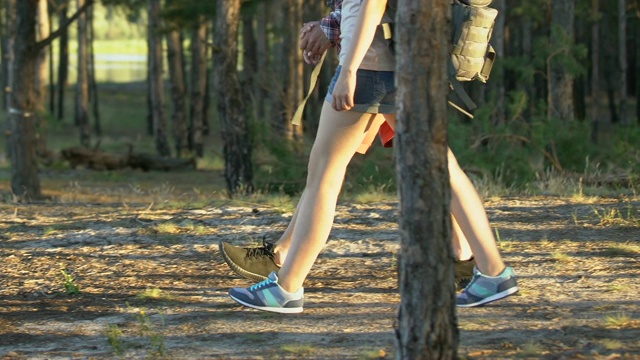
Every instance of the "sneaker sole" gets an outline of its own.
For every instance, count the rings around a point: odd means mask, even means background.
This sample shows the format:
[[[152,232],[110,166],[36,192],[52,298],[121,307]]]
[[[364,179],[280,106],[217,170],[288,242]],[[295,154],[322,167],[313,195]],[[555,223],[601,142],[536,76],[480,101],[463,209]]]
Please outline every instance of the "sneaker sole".
[[[219,250],[228,266],[235,272],[239,275],[250,280],[259,282],[264,280],[268,278],[267,277],[254,273],[244,270],[233,262],[226,253],[222,242],[219,243]]]
[[[297,308],[267,307],[263,307],[247,303],[240,300],[231,295],[230,296],[231,298],[238,303],[244,306],[263,311],[288,314],[299,313],[303,312],[303,308],[301,307]]]
[[[483,299],[477,302],[468,304],[458,304],[455,306],[462,308],[466,308],[479,306],[507,297],[516,293],[520,290],[519,289],[516,285],[516,287],[511,288],[499,293]]]

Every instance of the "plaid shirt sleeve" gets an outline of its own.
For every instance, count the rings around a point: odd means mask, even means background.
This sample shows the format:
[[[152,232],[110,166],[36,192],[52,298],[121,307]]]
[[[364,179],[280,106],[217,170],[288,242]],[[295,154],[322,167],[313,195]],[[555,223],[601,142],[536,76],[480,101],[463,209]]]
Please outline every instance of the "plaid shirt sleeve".
[[[333,45],[335,47],[339,47],[340,39],[340,32],[341,12],[342,4],[343,0],[335,0],[334,6],[334,10],[326,17],[320,20],[320,25],[322,30]]]

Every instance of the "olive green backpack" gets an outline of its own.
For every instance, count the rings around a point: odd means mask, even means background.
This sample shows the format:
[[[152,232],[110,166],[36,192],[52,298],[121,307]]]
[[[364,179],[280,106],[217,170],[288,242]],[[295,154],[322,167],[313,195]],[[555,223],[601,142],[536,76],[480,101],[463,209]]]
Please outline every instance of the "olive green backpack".
[[[499,11],[489,6],[493,0],[453,0],[452,9],[452,22],[451,55],[448,67],[448,73],[451,90],[448,97],[449,104],[469,117],[473,118],[472,111],[478,108],[465,91],[461,83],[462,82],[479,80],[485,84],[488,79],[497,54],[490,44],[493,28]],[[397,0],[388,0],[387,7],[387,14],[391,19],[395,19],[395,11],[397,7]],[[383,23],[383,30],[387,38],[392,38],[391,26]]]

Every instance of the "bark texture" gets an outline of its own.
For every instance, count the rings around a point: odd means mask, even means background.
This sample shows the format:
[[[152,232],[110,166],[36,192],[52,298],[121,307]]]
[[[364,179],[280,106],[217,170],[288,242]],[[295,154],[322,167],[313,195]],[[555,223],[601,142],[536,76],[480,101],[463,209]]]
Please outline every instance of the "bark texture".
[[[160,22],[161,0],[148,0],[149,28],[149,61],[150,65],[149,74],[150,100],[153,129],[156,141],[156,151],[161,156],[170,156],[171,153],[167,134],[167,126],[164,110],[163,60],[162,43],[162,36],[160,32]]]
[[[36,124],[37,120],[36,107],[35,72],[39,52],[36,43],[36,19],[38,0],[21,0],[16,2],[16,36],[14,46],[15,61],[12,68],[13,74],[12,78],[21,80],[13,82],[9,110],[9,135],[8,144],[11,161],[11,190],[18,201],[25,201],[42,198],[38,171],[38,167],[36,151],[37,145]]]
[[[452,359],[457,357],[458,335],[454,301],[454,277],[451,263],[452,253],[450,242],[451,222],[449,212],[450,191],[447,164],[447,115],[446,92],[448,88],[447,71],[448,49],[446,45],[450,36],[451,21],[448,0],[423,1],[400,0],[396,19],[397,48],[398,122],[396,141],[397,168],[400,199],[400,218],[401,240],[399,259],[399,286],[402,297],[396,332],[397,348],[396,359]]]
[[[225,177],[230,194],[234,194],[240,191],[249,192],[253,190],[252,146],[250,139],[248,122],[244,110],[244,98],[242,93],[237,70],[238,48],[238,30],[240,19],[241,0],[218,0],[213,59],[215,72],[214,85],[217,96],[218,115],[221,121],[222,138],[224,143]]]

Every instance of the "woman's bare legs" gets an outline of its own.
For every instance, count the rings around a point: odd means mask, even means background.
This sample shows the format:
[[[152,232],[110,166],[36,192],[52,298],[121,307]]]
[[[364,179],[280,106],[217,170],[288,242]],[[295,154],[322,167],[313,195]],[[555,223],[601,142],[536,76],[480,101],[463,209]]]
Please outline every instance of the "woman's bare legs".
[[[500,255],[484,206],[474,186],[470,180],[460,167],[453,153],[448,148],[448,166],[451,182],[451,211],[461,230],[468,241],[480,272],[486,275],[493,276],[498,275],[506,268]]]
[[[336,112],[329,102],[324,102],[318,132],[310,155],[306,187],[291,224],[292,238],[286,259],[278,274],[278,284],[287,291],[294,292],[301,287],[312,266],[327,240],[333,224],[337,200],[341,189],[348,164],[365,137],[367,131],[377,131],[384,118],[380,115],[352,112]]]
[[[468,260],[473,257],[473,253],[465,236],[456,220],[455,216],[451,215],[452,227],[452,244],[454,255],[457,260]]]

